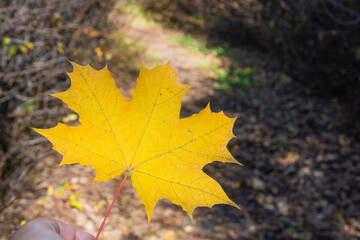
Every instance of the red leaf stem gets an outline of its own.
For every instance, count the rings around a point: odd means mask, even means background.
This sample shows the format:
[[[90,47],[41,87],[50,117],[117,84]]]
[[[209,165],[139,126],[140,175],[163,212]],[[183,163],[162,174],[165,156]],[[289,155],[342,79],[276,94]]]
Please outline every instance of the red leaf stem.
[[[95,240],[98,240],[98,238],[101,232],[106,220],[107,219],[114,204],[124,184],[126,180],[129,173],[130,172],[126,172],[126,173],[122,182],[112,202],[102,223],[100,227],[96,236]]]

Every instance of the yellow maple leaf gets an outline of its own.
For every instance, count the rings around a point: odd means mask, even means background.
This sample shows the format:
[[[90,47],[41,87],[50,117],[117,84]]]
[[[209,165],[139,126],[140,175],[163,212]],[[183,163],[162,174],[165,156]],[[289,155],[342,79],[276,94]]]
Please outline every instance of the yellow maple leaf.
[[[229,140],[234,137],[232,130],[235,118],[229,118],[222,113],[211,112],[209,105],[199,113],[183,119],[179,118],[181,99],[189,87],[178,82],[175,69],[171,68],[170,64],[158,65],[150,71],[141,65],[140,74],[131,100],[127,100],[118,90],[112,77],[106,67],[98,71],[88,66],[83,66],[73,63],[73,72],[69,73],[71,81],[71,86],[67,91],[51,95],[60,99],[79,115],[80,126],[68,126],[61,123],[50,129],[33,129],[51,141],[54,149],[63,155],[63,159],[60,165],[78,163],[90,166],[96,170],[96,181],[106,181],[127,171],[131,173],[131,181],[142,201],[145,206],[149,222],[156,203],[159,199],[166,198],[176,204],[181,205],[191,218],[195,208],[199,206],[211,207],[215,204],[228,204],[238,208],[236,204],[228,198],[219,184],[213,179],[204,173],[202,169],[206,164],[216,161],[239,164],[228,151],[226,147]]]

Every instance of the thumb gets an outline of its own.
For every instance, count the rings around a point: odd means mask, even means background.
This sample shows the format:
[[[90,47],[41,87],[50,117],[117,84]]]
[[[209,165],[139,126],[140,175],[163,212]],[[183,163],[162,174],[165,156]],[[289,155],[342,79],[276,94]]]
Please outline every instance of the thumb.
[[[60,236],[64,238],[66,240],[93,240],[96,238],[90,234],[86,232],[69,225],[59,220],[56,220],[57,223],[59,227],[59,232]]]

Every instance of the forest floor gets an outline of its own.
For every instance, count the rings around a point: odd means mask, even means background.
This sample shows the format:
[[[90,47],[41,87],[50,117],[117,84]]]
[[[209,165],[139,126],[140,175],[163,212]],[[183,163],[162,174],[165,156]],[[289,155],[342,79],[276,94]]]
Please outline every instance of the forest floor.
[[[164,199],[156,205],[151,222],[147,222],[145,210],[130,181],[126,182],[103,230],[101,239],[267,239],[360,239],[360,210],[358,204],[360,200],[360,144],[343,126],[343,113],[336,101],[330,102],[308,94],[306,89],[281,72],[272,58],[253,49],[241,48],[228,50],[233,57],[218,52],[222,48],[204,49],[201,38],[192,37],[179,30],[170,29],[145,17],[133,6],[118,5],[108,15],[108,21],[113,23],[111,32],[106,33],[107,43],[95,50],[100,62],[106,59],[119,88],[125,94],[130,95],[129,91],[136,83],[137,71],[140,60],[147,68],[170,61],[172,67],[176,69],[178,78],[181,83],[193,86],[184,97],[181,113],[183,117],[199,112],[209,101],[212,111],[224,110],[228,116],[238,116],[234,129],[236,138],[229,143],[228,147],[233,156],[245,166],[214,163],[206,166],[205,171],[220,183],[230,198],[245,211],[224,205],[217,205],[212,208],[200,208],[195,211],[193,221],[177,206]],[[41,144],[42,155],[46,155],[36,166],[35,171],[17,199],[7,208],[0,226],[0,240],[7,239],[19,224],[39,216],[54,217],[96,235],[99,226],[122,180],[121,176],[102,183],[94,183],[95,171],[89,167],[78,165],[57,166],[61,160],[61,156],[53,151],[48,143],[38,135],[33,134],[35,141]],[[131,59],[126,63],[131,71],[124,72],[124,66],[118,67],[119,61],[124,53],[124,45]],[[60,120],[71,113],[65,105],[57,104],[50,110],[61,113]],[[42,128],[37,121],[32,121],[33,126]],[[233,68],[237,73],[238,79],[233,74]]]

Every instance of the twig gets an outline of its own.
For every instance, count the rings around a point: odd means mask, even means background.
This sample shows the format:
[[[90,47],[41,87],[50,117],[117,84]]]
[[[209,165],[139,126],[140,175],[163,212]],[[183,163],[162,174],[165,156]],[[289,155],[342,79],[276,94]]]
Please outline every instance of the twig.
[[[44,69],[49,68],[54,66],[54,64],[64,61],[65,61],[65,58],[61,57],[62,58],[57,58],[52,60],[47,63],[43,63],[43,64],[36,67],[26,69],[18,72],[0,73],[0,77],[3,77],[5,80],[12,77],[20,76],[37,72]]]
[[[40,13],[47,12],[54,9],[59,9],[59,8],[72,5],[72,3],[73,2],[69,1],[64,3],[55,4],[42,8],[29,9],[25,12],[31,14],[35,14]]]
[[[360,15],[358,15],[355,19],[349,20],[340,19],[337,17],[331,12],[330,11],[326,4],[322,0],[321,2],[325,10],[325,12],[328,16],[331,19],[335,22],[339,24],[347,26],[356,25],[360,23]],[[338,7],[339,9],[340,4],[338,3],[336,4],[332,3],[334,7]]]
[[[93,0],[85,7],[84,7],[78,16],[75,20],[76,23],[81,22],[86,15],[86,12],[91,9],[92,5],[96,3],[99,0]]]

